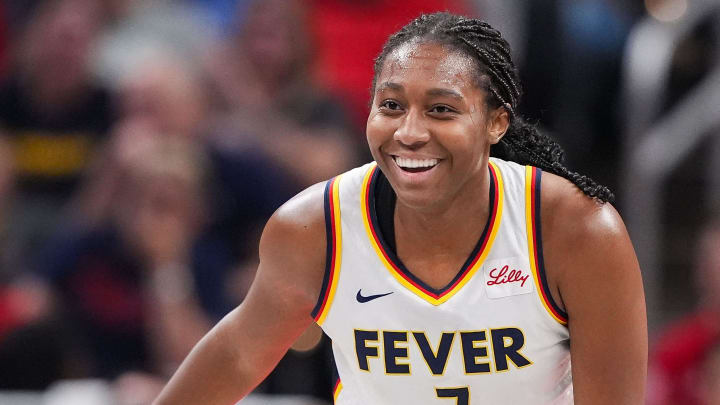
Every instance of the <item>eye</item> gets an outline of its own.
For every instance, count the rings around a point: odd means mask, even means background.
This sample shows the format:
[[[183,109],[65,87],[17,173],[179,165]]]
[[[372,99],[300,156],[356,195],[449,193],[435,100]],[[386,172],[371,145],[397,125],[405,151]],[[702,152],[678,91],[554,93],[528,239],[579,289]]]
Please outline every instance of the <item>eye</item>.
[[[381,102],[380,107],[382,109],[390,110],[393,111],[397,111],[401,110],[401,108],[400,104],[392,100],[385,100]]]
[[[456,112],[457,111],[448,106],[444,105],[434,105],[430,110],[431,113],[443,114]]]

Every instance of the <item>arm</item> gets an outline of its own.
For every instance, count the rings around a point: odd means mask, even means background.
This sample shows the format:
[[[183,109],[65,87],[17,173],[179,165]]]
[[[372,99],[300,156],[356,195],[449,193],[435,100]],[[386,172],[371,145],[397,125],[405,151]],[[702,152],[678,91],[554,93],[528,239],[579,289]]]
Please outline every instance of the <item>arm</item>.
[[[325,259],[325,238],[323,204],[323,183],[310,188],[288,202],[275,213],[266,226],[260,242],[260,263],[255,280],[245,301],[222,320],[197,344],[160,395],[154,404],[233,404],[246,395],[267,376],[295,340],[312,322],[310,315],[321,286]]]
[[[580,194],[579,190],[563,180],[544,175],[543,180],[548,177],[547,188],[543,187],[543,210],[542,214],[544,250],[550,285],[557,302],[564,306],[569,317],[570,341],[575,404],[643,404],[647,370],[647,328],[645,302],[639,266],[630,240],[624,225],[616,210],[608,203],[601,204]]]

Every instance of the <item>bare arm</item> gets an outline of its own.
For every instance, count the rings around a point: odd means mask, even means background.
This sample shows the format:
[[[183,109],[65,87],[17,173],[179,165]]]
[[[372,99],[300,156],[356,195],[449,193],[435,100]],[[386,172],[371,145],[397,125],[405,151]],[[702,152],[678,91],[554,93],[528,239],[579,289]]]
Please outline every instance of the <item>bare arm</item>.
[[[260,242],[260,263],[255,280],[245,301],[222,320],[197,344],[160,395],[154,404],[233,404],[247,394],[269,374],[293,342],[312,322],[310,315],[321,286],[325,255],[325,238],[322,194],[323,183],[310,188],[287,203],[276,212],[267,224]]]
[[[543,230],[544,252],[551,285],[555,285],[556,302],[561,302],[568,314],[575,404],[643,404],[647,369],[647,327],[645,302],[639,266],[630,240],[624,225],[616,210],[609,204],[601,204],[580,194],[579,190],[567,184],[558,184],[554,178],[543,192],[543,204],[549,203],[547,209],[543,208]],[[559,195],[566,196],[560,201],[552,201],[554,182]]]

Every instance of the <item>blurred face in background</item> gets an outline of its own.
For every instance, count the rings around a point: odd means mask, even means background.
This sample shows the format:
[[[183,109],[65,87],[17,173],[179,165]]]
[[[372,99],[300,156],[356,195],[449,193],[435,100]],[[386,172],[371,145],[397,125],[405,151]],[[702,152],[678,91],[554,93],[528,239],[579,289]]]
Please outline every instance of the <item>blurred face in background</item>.
[[[254,2],[249,9],[242,28],[240,42],[246,57],[262,80],[268,83],[272,81],[286,82],[294,75],[304,70],[308,55],[308,34],[305,29],[306,25],[304,7],[299,0],[263,0]]]
[[[73,95],[88,82],[88,55],[101,27],[102,13],[99,2],[91,0],[56,0],[41,4],[34,17],[30,22],[25,32],[24,39],[20,49],[20,73],[24,75],[33,91],[43,100],[53,101],[67,94]]]
[[[159,134],[169,136],[192,137],[197,135],[206,115],[207,108],[205,95],[197,78],[179,62],[174,62],[170,59],[164,59],[145,63],[137,70],[125,78],[120,90],[120,104],[123,120],[142,121]]]
[[[194,144],[178,138],[153,139],[145,148],[123,163],[125,178],[117,197],[114,201],[114,218],[124,239],[149,259],[160,261],[187,254],[189,245],[202,225],[205,213],[203,201],[202,181],[204,170],[203,156]]]

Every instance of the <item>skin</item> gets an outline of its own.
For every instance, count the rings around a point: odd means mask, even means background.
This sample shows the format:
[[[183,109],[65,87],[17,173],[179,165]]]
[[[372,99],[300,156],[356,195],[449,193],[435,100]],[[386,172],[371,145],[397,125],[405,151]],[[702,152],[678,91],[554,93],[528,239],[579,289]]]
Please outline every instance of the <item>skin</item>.
[[[397,193],[395,224],[398,256],[414,274],[433,287],[445,286],[470,252],[487,219],[489,176],[487,168],[490,148],[507,130],[509,118],[504,108],[488,109],[485,91],[475,86],[468,57],[444,46],[432,43],[409,43],[389,55],[379,76],[367,127],[368,143],[373,156]],[[555,300],[569,313],[575,404],[638,404],[643,402],[647,349],[645,310],[640,273],[633,249],[620,217],[610,204],[601,204],[589,198],[566,180],[545,172],[541,197],[545,260],[551,292]],[[196,347],[165,389],[156,404],[230,404],[249,392],[271,369],[311,321],[309,316],[318,296],[324,267],[325,241],[322,201],[323,184],[317,184],[286,203],[270,220],[261,239],[259,272],[247,300],[218,324]],[[423,173],[409,174],[398,167],[393,156],[439,159],[436,167]]]

